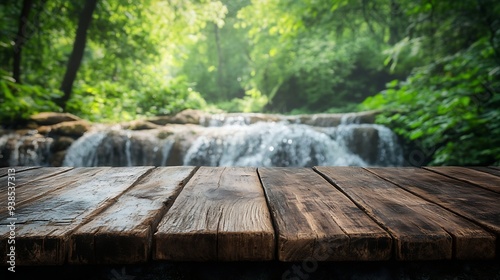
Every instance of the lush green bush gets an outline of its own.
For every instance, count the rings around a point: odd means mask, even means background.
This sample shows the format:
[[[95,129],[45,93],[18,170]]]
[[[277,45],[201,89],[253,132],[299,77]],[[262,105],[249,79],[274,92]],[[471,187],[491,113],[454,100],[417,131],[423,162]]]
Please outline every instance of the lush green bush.
[[[39,112],[48,111],[60,111],[61,109],[52,100],[62,95],[58,90],[53,91],[45,89],[39,86],[18,84],[4,71],[0,70],[0,104],[2,104],[0,111],[0,122],[3,124],[9,124],[18,121],[26,120],[32,115]]]
[[[396,133],[420,146],[422,150],[428,151],[431,158],[430,164],[441,165],[483,165],[500,163],[500,104],[500,67],[495,57],[495,52],[489,41],[485,38],[473,44],[467,49],[415,70],[405,81],[394,81],[388,84],[388,88],[376,96],[366,99],[362,107],[366,109],[380,108],[385,109],[387,113],[378,117],[378,122],[392,127]]]

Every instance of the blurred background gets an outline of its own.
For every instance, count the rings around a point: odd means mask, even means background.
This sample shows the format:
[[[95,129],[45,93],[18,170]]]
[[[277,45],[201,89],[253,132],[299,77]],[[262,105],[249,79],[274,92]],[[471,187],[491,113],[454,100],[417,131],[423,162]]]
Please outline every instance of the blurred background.
[[[250,0],[171,0],[167,1],[149,0],[28,1],[7,0],[0,2],[0,118],[4,135],[28,122],[38,112],[66,112],[91,122],[112,123],[164,116],[174,116],[187,108],[213,114],[237,112],[294,115],[357,112],[378,109],[374,124],[389,128],[398,138],[405,151],[405,161],[411,163],[411,157],[422,157],[418,164],[447,165],[499,165],[500,159],[500,2],[492,0]],[[403,165],[403,158],[384,161],[378,153],[373,160],[323,161],[317,158],[295,165],[334,164],[361,165]],[[226,145],[219,135],[196,145],[206,154],[218,149],[225,150],[241,137]],[[308,132],[296,132],[292,135],[278,140],[290,145],[305,134],[314,138],[308,142],[324,141]],[[192,161],[196,156],[191,151],[191,159],[172,163],[221,165],[221,159]],[[259,146],[268,152],[277,153],[276,144],[267,144],[260,137]],[[121,155],[129,166],[141,164],[130,159],[130,151]],[[114,133],[123,136],[123,149],[127,149],[127,140],[136,137],[125,133]],[[230,164],[251,165],[263,163],[234,161]],[[9,139],[5,136],[0,148],[6,151]],[[286,158],[273,165],[290,165],[290,159]],[[325,132],[332,140],[340,134],[336,132]],[[256,147],[245,150],[251,155]],[[155,162],[167,164],[166,158]],[[270,127],[275,132],[283,128]],[[104,164],[115,164],[111,159]],[[399,153],[395,147],[391,153]]]

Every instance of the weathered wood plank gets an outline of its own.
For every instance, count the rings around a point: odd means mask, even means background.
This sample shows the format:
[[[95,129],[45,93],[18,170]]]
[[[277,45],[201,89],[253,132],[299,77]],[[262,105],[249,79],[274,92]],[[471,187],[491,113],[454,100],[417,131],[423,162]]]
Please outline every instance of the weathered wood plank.
[[[483,226],[494,232],[498,237],[500,234],[500,206],[499,208],[500,195],[490,191],[453,179],[444,176],[421,168],[392,168],[388,169],[380,168],[368,168],[369,171],[390,181],[396,184],[400,187],[427,200],[437,204],[450,211]],[[490,237],[482,243],[477,244],[477,249],[482,248],[485,254],[484,258],[491,258],[494,256],[495,244],[485,245],[493,242]],[[458,247],[462,242],[469,242],[457,238],[456,242]],[[464,256],[471,255],[463,253]]]
[[[0,178],[8,175],[8,170],[11,169],[15,169],[15,173],[20,173],[29,170],[38,168],[42,168],[39,166],[19,166],[15,167],[1,167],[0,170]]]
[[[488,167],[496,170],[500,170],[500,166],[490,166]]]
[[[22,179],[22,184],[16,188],[16,204],[18,207],[26,203],[30,203],[47,195],[51,192],[69,185],[78,181],[82,182],[82,181],[87,180],[98,173],[111,168],[107,167],[102,167],[80,168],[61,167],[59,168],[54,167],[52,168],[48,168],[34,169],[33,171],[45,173],[45,176],[40,174],[36,180],[31,180],[26,183],[23,179],[27,178],[22,174],[26,175],[30,173],[24,172],[16,176]],[[3,191],[0,195],[0,199],[6,199],[7,193]],[[0,214],[6,213],[7,209],[0,208]]]
[[[145,262],[149,260],[152,246],[152,236],[159,222],[171,205],[185,184],[197,169],[193,167],[159,167],[140,180],[134,187],[119,197],[115,203],[72,234],[69,249],[69,262],[83,264],[95,263],[100,264],[120,263],[118,264]]]
[[[63,173],[72,169],[72,167],[53,167],[47,168],[26,169],[24,172],[15,172],[13,176],[15,178],[13,182],[11,179],[11,182],[15,183],[15,187],[18,188],[22,187],[26,183],[46,178],[54,176]],[[7,184],[8,180],[7,177],[2,177],[0,180],[0,192],[7,188]]]
[[[77,227],[108,207],[121,194],[129,188],[152,167],[134,167],[132,168],[103,168],[91,178],[79,177],[72,178],[73,182],[63,187],[52,191],[50,196],[45,196],[31,203],[27,203],[16,209],[17,224],[15,245],[16,249],[16,264],[23,265],[63,264],[67,256],[67,243],[69,236]],[[9,216],[5,214],[0,214],[0,235],[2,236],[0,249],[1,259],[5,264],[7,251],[7,237],[9,233],[8,227],[4,226]]]
[[[497,176],[500,176],[500,170],[495,169],[488,167],[469,167],[467,168],[472,169],[486,173]]]
[[[422,169],[416,168],[392,168],[388,171],[383,168],[369,168],[370,171],[391,181],[403,188],[422,197],[440,205],[447,209],[482,225],[500,235],[500,206],[499,208],[500,195],[454,179]]]
[[[390,235],[373,221],[348,198],[310,168],[259,168],[258,170],[277,229],[278,235],[278,256],[280,261],[299,261],[311,259],[318,261],[378,260],[386,260],[391,258],[392,242]]]
[[[494,258],[495,238],[478,226],[436,205],[410,193],[389,182],[378,177],[359,167],[314,167],[339,188],[362,208],[374,219],[391,233],[395,240],[396,260],[429,260],[450,259],[454,256],[459,259]]]
[[[154,236],[155,249],[154,258],[164,260],[211,261],[215,260],[230,261],[257,260],[269,260],[273,259],[275,245],[274,232],[270,216],[262,188],[255,168],[247,168],[201,167],[187,184],[158,226],[158,230]]]
[[[442,166],[438,167],[425,167],[425,169],[433,171],[437,173],[463,181],[495,192],[500,194],[500,177],[493,175],[483,173],[485,172],[478,171],[471,169],[462,167],[448,166]]]

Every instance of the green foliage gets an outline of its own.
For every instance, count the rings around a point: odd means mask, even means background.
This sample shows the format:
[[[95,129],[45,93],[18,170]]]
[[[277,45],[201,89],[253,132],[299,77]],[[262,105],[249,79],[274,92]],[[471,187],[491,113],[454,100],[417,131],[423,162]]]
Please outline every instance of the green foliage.
[[[380,91],[391,76],[383,65],[384,57],[382,52],[388,45],[388,40],[381,39],[387,28],[384,24],[368,22],[364,18],[369,14],[360,11],[372,8],[353,1],[300,1],[272,0],[268,1],[255,1],[238,12],[238,18],[242,20],[236,26],[247,32],[251,47],[249,54],[249,74],[242,77],[246,89],[256,88],[269,98],[268,110],[283,112],[298,111],[318,112],[346,106],[349,103],[362,101],[365,97]],[[388,3],[376,3],[385,10],[376,10],[382,13],[389,14]]]
[[[247,113],[254,112],[263,112],[264,108],[268,102],[268,98],[259,91],[255,89],[251,89],[247,91],[246,90],[244,98],[235,98],[230,101],[223,102],[217,103],[217,107],[227,112],[243,112]]]
[[[2,107],[0,111],[0,122],[4,124],[12,123],[20,119],[28,119],[30,116],[39,112],[48,111],[59,111],[60,109],[52,100],[60,96],[61,92],[55,91],[52,92],[39,86],[17,84],[6,72],[0,70],[0,103]]]
[[[290,113],[342,112],[378,108],[386,109],[388,113],[379,118],[379,122],[390,126],[403,138],[429,152],[431,164],[498,164],[500,131],[498,105],[500,50],[499,26],[500,3],[494,0],[432,1],[393,0],[389,1],[321,0],[148,0],[144,1],[104,0],[98,2],[88,33],[84,57],[73,87],[73,93],[66,110],[93,121],[121,121],[147,116],[170,114],[189,108],[217,111],[246,112],[264,111]],[[60,95],[59,88],[72,50],[79,17],[84,5],[83,1],[34,1],[26,30],[22,31],[23,43],[21,69],[21,84],[12,80],[14,49],[22,1],[7,0],[0,3],[0,90],[0,120],[14,121],[40,111],[61,110],[52,102]]]
[[[415,70],[407,80],[402,82],[394,81],[388,84],[388,89],[373,97],[367,98],[363,104],[364,108],[382,108],[391,113],[379,116],[378,121],[383,124],[393,127],[396,133],[420,145],[424,150],[433,151],[431,164],[440,165],[472,165],[493,164],[500,161],[500,86],[500,67],[494,58],[494,50],[486,40],[482,39],[473,44],[467,49]]]

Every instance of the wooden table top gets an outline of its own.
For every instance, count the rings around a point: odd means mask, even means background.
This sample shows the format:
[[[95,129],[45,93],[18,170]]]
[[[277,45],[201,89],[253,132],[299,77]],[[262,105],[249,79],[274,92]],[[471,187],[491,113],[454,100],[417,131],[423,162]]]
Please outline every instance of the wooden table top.
[[[396,260],[400,261],[456,259],[460,260],[495,259],[500,250],[500,167],[393,167],[373,168],[351,167],[277,168],[229,167],[179,167],[26,167],[0,168],[0,229],[1,239],[0,254],[4,264],[8,261],[10,252],[15,252],[16,265],[105,264],[123,264],[142,263],[154,260],[189,261],[362,261]]]

